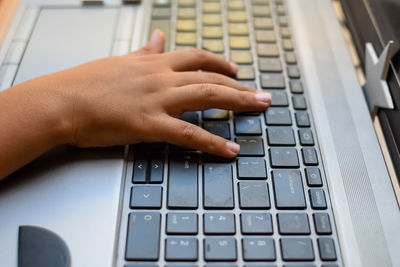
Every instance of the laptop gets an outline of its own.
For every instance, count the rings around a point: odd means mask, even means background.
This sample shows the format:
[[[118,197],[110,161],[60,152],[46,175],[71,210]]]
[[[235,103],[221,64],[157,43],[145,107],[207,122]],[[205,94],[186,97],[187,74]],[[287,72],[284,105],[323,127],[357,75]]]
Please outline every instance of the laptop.
[[[19,4],[9,0],[16,8],[1,44],[0,57],[0,90],[38,76],[72,67],[102,57],[122,55],[141,47],[155,28],[163,30],[167,38],[166,51],[195,47],[207,49],[237,63],[240,67],[236,79],[252,87],[272,93],[272,106],[265,112],[239,112],[216,109],[185,113],[180,118],[240,144],[242,149],[237,159],[227,160],[165,143],[128,145],[124,147],[81,149],[68,146],[57,147],[0,182],[0,266],[9,266],[302,266],[400,266],[400,211],[397,197],[399,170],[399,56],[398,1],[342,0],[346,26],[350,29],[356,49],[349,48],[332,2],[327,0],[258,0],[220,1],[174,0],[136,1],[22,0]],[[350,51],[355,51],[360,59],[361,74],[366,74],[367,86],[361,87]],[[374,87],[383,78],[390,84],[386,88]],[[387,42],[396,41],[385,49]]]

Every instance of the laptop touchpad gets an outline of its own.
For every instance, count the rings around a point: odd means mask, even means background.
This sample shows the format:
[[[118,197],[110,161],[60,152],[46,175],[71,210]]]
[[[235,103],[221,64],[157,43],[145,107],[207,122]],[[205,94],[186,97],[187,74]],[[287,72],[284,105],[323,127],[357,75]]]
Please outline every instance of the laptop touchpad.
[[[20,83],[35,77],[62,70],[96,59],[109,56],[111,51],[114,37],[114,32],[117,20],[117,9],[109,8],[91,8],[79,9],[73,8],[67,9],[61,9],[49,8],[47,9],[42,9],[24,55],[17,75],[14,84]]]

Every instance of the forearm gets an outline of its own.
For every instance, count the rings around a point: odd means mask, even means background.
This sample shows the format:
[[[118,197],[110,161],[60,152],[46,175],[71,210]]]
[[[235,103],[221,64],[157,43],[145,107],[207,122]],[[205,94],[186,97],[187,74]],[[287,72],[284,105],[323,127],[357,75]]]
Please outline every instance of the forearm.
[[[59,91],[46,89],[56,85],[51,84],[53,79],[51,77],[36,79],[16,86],[0,93],[0,162],[0,179],[4,178],[13,172],[52,148],[57,145],[68,142],[65,132],[68,127],[68,121],[61,116],[63,107]]]

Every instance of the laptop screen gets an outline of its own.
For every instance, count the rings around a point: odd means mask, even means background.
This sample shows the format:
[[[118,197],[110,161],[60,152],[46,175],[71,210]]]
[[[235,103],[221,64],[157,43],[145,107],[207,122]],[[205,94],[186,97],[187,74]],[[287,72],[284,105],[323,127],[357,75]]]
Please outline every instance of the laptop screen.
[[[341,0],[342,5],[346,18],[347,25],[350,29],[363,68],[365,68],[364,64],[365,52],[365,43],[371,41],[378,55],[382,52],[385,46],[390,40],[394,40],[394,47],[391,62],[387,79],[394,104],[394,110],[381,109],[378,113],[380,122],[393,163],[398,179],[400,176],[400,114],[400,87],[399,83],[400,73],[400,0]]]

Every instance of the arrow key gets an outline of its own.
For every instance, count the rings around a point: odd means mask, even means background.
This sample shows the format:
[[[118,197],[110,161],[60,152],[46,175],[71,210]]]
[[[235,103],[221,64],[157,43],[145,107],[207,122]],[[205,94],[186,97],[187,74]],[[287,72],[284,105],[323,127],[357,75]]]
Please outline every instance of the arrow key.
[[[133,186],[131,190],[131,198],[130,207],[133,208],[161,208],[162,202],[162,188],[159,186]]]
[[[149,156],[151,157],[150,164],[150,183],[162,183],[163,181],[163,176],[164,164],[163,155],[161,154],[157,154],[153,156]]]

